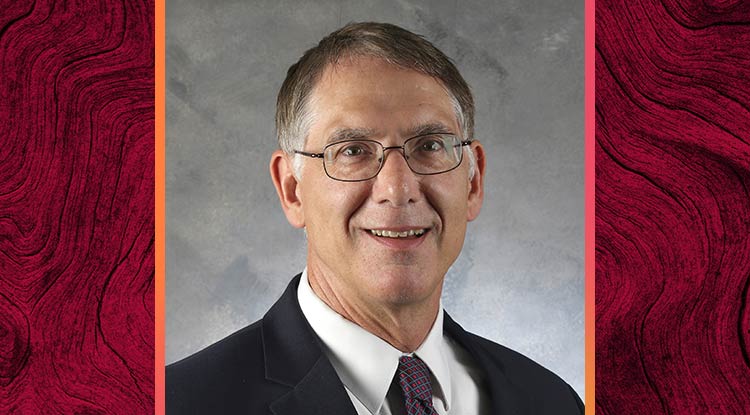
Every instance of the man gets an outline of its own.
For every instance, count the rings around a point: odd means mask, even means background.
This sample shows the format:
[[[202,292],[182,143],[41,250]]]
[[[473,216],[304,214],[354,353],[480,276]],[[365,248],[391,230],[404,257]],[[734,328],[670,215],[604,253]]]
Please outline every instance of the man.
[[[461,251],[468,221],[477,218],[482,204],[485,158],[482,145],[473,138],[473,99],[467,84],[447,57],[423,38],[391,24],[362,23],[348,25],[329,35],[291,67],[279,93],[276,122],[280,147],[272,156],[269,169],[284,212],[291,225],[305,230],[307,238],[307,266],[262,320],[167,368],[166,391],[167,413],[334,414],[581,414],[584,406],[573,390],[554,374],[513,351],[466,332],[442,310],[440,299],[445,274]]]

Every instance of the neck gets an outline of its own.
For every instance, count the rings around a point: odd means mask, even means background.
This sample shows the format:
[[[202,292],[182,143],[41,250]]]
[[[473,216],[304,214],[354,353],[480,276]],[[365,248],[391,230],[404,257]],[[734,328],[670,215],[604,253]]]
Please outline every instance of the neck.
[[[425,340],[436,319],[439,308],[440,290],[434,295],[423,301],[393,304],[383,303],[376,304],[359,300],[353,293],[349,293],[344,287],[335,286],[335,282],[329,279],[321,277],[319,273],[308,268],[308,279],[312,290],[324,303],[343,317],[382,339],[400,351],[406,353],[414,352]]]

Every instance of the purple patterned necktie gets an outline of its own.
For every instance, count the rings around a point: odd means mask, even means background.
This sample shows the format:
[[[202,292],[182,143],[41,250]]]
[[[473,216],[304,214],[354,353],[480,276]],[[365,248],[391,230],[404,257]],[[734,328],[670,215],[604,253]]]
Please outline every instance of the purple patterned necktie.
[[[430,381],[430,371],[424,362],[416,356],[400,356],[397,374],[399,383],[401,387],[405,401],[405,406],[407,415],[430,415],[437,414],[432,405],[432,389]]]

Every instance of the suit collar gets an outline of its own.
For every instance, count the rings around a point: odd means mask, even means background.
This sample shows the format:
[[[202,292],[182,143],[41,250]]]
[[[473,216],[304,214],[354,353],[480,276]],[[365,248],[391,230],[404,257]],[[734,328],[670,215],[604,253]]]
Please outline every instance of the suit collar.
[[[309,371],[291,391],[269,405],[272,413],[279,415],[317,414],[346,414],[357,415],[349,397],[328,360],[322,354]]]
[[[289,415],[302,413],[321,414],[357,414],[351,401],[333,367],[322,351],[320,341],[304,318],[299,305],[296,292],[300,279],[298,274],[291,282],[282,296],[262,319],[262,331],[266,378],[291,388],[289,392],[271,404],[272,411],[278,415]],[[527,393],[510,381],[505,374],[505,369],[500,361],[492,358],[492,353],[484,348],[475,336],[467,332],[445,312],[444,317],[444,329],[446,333],[468,351],[485,373],[485,385],[492,400],[492,413],[519,413],[527,409],[523,402],[528,401]]]
[[[275,414],[317,413],[322,414],[356,414],[350,399],[331,364],[322,352],[320,342],[301,312],[296,292],[301,275],[297,275],[291,282],[281,297],[266,314],[262,321],[262,331],[266,378],[270,380],[292,388],[289,392],[269,405]]]
[[[444,319],[444,329],[447,334],[469,352],[479,367],[484,369],[484,383],[492,402],[492,414],[500,414],[527,413],[530,409],[523,403],[528,401],[527,392],[510,381],[506,374],[505,369],[500,361],[492,358],[493,354],[483,348],[476,336],[467,332],[445,312]]]

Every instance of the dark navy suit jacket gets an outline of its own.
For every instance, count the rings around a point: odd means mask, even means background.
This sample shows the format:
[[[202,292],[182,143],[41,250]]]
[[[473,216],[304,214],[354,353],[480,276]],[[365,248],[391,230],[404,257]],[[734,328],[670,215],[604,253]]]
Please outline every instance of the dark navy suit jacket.
[[[301,312],[297,297],[298,275],[291,282],[282,296],[262,319],[197,353],[166,367],[166,411],[167,415],[196,414],[357,415],[344,387],[330,362],[322,351],[320,341]],[[465,331],[445,313],[444,332],[466,349],[484,371],[484,385],[491,399],[492,414],[584,414],[583,404],[571,387],[554,374],[522,355],[502,346]]]

